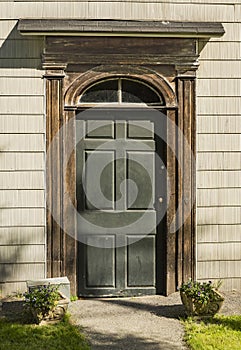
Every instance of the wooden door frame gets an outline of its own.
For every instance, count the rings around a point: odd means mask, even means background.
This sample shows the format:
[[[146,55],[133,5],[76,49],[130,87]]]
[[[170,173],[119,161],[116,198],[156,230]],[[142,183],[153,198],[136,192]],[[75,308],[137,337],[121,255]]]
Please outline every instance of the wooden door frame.
[[[68,201],[65,201],[65,195],[69,193],[73,203],[76,204],[75,153],[72,154],[70,161],[71,166],[68,167],[68,176],[64,175],[65,154],[69,154],[65,148],[71,146],[68,140],[75,141],[75,111],[78,97],[87,86],[100,80],[106,78],[122,76],[137,79],[153,86],[161,92],[166,102],[166,112],[169,119],[181,129],[180,136],[170,123],[167,132],[167,152],[166,159],[170,182],[167,197],[170,199],[166,217],[166,235],[164,245],[166,249],[163,276],[165,282],[164,295],[175,291],[178,284],[189,277],[195,278],[195,166],[189,152],[185,152],[181,135],[185,136],[191,149],[195,153],[195,69],[190,70],[194,74],[184,75],[180,74],[175,77],[177,93],[176,94],[170,84],[160,75],[156,72],[142,67],[125,66],[120,68],[119,66],[102,66],[97,69],[82,73],[68,88],[64,95],[63,86],[64,73],[53,77],[53,71],[48,71],[46,75],[47,85],[47,120],[56,122],[56,117],[59,117],[57,129],[72,119],[71,129],[67,128],[61,136],[58,152],[58,159],[54,156],[48,169],[52,173],[47,176],[49,186],[47,194],[51,196],[62,188],[62,193],[58,194],[59,201],[49,199],[49,202],[56,206],[61,227],[53,219],[49,210],[48,225],[48,266],[49,276],[67,275],[71,281],[72,287],[76,295],[76,280],[77,244],[74,238],[65,233],[69,231],[70,226],[76,225],[75,213],[68,206]],[[190,214],[183,225],[176,232],[172,232],[171,227],[174,218],[180,221],[185,214],[188,210]],[[48,136],[47,140],[51,140],[55,134],[54,123],[48,127]],[[176,158],[177,153],[183,164],[178,166]],[[59,103],[53,103],[53,96]],[[178,206],[180,210],[177,217],[176,213]]]
[[[47,148],[48,152],[46,170],[47,200],[48,205],[47,216],[47,275],[51,277],[67,275],[71,283],[71,292],[76,295],[76,274],[77,252],[75,207],[76,201],[75,151],[69,159],[68,155],[75,145],[75,118],[76,100],[81,90],[90,83],[109,76],[123,75],[139,79],[153,86],[162,93],[166,101],[168,118],[178,127],[167,127],[167,165],[170,183],[168,195],[170,199],[166,217],[166,232],[165,243],[166,253],[164,277],[165,281],[164,294],[173,293],[182,281],[190,277],[195,278],[196,251],[195,246],[195,193],[196,189],[195,148],[196,139],[195,120],[196,93],[195,89],[198,52],[198,38],[208,41],[211,36],[220,36],[225,34],[221,23],[187,22],[161,22],[109,21],[26,19],[21,19],[17,27],[20,33],[26,35],[45,35],[45,47],[42,66],[46,71],[46,110]],[[170,225],[175,217],[177,230]],[[55,139],[55,148],[51,147]],[[68,129],[64,126],[69,123]]]

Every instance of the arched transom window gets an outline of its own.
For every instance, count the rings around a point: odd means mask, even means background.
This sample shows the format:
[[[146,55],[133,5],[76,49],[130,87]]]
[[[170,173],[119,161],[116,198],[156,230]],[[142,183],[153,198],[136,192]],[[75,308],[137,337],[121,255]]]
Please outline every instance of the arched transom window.
[[[155,90],[155,89],[144,83],[133,79],[121,78],[116,78],[112,79],[107,79],[90,86],[84,91],[80,97],[79,102],[81,104],[99,104],[103,103],[120,104],[145,104],[151,106],[162,106],[165,104],[162,95]]]

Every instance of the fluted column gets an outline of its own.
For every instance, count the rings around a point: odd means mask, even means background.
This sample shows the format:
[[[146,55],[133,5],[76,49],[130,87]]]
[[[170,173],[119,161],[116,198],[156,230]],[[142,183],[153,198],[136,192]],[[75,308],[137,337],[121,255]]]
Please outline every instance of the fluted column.
[[[63,69],[48,69],[45,74],[46,84],[46,144],[47,150],[46,167],[46,181],[47,217],[47,276],[52,277],[63,276],[63,231],[62,229],[63,219],[62,215],[63,211],[63,203],[62,199],[63,195],[62,172],[62,140],[59,131],[62,125],[63,121],[63,79],[65,75]]]
[[[178,220],[177,225],[179,228],[177,232],[177,280],[178,286],[183,280],[185,281],[190,277],[195,278],[195,236],[196,232],[195,217],[195,204],[196,182],[196,168],[195,164],[196,154],[196,67],[177,67],[177,85],[178,107],[178,118],[177,122],[179,130],[179,134],[177,142],[179,167],[178,172],[178,206],[180,209],[178,213]]]

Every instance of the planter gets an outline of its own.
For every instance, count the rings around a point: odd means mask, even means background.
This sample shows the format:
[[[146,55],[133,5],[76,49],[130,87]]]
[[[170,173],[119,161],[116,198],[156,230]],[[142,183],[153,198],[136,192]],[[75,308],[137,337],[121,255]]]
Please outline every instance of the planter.
[[[187,315],[191,316],[208,317],[212,317],[217,313],[218,313],[221,308],[223,304],[224,298],[217,290],[213,290],[215,298],[211,301],[205,304],[196,302],[190,297],[188,297],[185,293],[185,292],[180,291],[180,294],[182,302],[186,310]]]
[[[35,321],[40,325],[51,324],[57,323],[61,321],[66,313],[69,303],[69,299],[62,294],[63,293],[59,292],[60,296],[60,300],[58,300],[57,305],[51,310],[46,314],[44,315],[37,310],[31,307],[31,311]]]

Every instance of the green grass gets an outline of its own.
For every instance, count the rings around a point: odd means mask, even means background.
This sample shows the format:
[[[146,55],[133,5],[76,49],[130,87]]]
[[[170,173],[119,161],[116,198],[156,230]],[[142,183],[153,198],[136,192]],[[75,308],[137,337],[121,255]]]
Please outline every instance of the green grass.
[[[189,346],[193,350],[241,350],[241,316],[215,316],[214,318],[209,320],[200,322],[196,322],[190,318],[189,318],[183,322],[185,327],[185,340]]]
[[[67,318],[58,324],[45,326],[39,326],[31,324],[26,324],[14,323],[4,320],[0,320],[0,349],[3,350],[70,350],[89,350],[90,348],[85,339],[78,328],[70,324]]]

